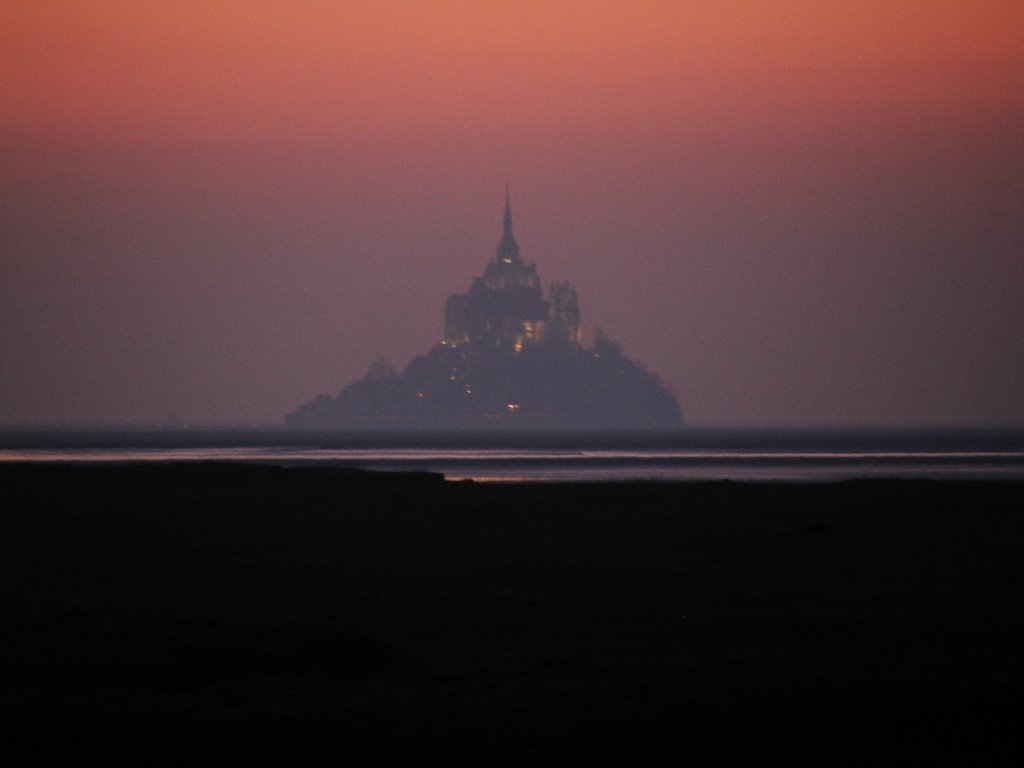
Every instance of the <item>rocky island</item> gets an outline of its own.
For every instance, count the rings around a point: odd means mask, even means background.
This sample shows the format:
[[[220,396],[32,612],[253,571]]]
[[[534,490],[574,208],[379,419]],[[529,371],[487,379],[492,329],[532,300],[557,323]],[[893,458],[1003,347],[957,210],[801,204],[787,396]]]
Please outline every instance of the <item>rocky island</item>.
[[[494,258],[489,261],[482,276],[475,278],[468,293],[451,295],[446,302],[443,340],[426,354],[414,358],[400,374],[380,359],[372,365],[367,375],[344,388],[337,396],[319,395],[286,416],[286,425],[299,428],[614,429],[673,429],[682,425],[681,411],[673,393],[641,364],[628,358],[618,345],[599,335],[591,348],[582,345],[578,296],[568,282],[554,282],[545,298],[536,266],[523,260],[512,231],[511,208],[506,190],[503,230]]]

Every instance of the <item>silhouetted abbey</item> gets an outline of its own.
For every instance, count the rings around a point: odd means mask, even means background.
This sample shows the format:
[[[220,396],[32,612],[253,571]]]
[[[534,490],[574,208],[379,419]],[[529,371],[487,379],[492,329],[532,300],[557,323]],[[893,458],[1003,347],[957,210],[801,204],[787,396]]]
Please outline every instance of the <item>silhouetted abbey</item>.
[[[488,263],[483,276],[475,278],[469,293],[452,295],[447,300],[445,318],[445,345],[456,347],[467,344],[477,344],[488,347],[506,347],[510,345],[517,354],[527,347],[555,341],[577,346],[580,341],[580,315],[575,291],[566,283],[553,283],[548,301],[543,298],[536,266],[523,262],[513,235],[510,204],[506,193],[503,233],[496,252],[496,259]]]
[[[568,283],[554,283],[545,299],[535,265],[523,262],[512,231],[511,209],[506,191],[503,232],[494,259],[488,263],[482,276],[475,278],[468,293],[451,295],[446,302],[444,340],[427,354],[414,358],[400,375],[382,361],[375,362],[365,377],[350,384],[336,397],[320,395],[285,417],[288,426],[314,428],[426,428],[643,429],[680,427],[682,414],[674,397],[651,372],[625,356],[617,345],[600,337],[589,350],[581,345],[580,316],[576,292]]]

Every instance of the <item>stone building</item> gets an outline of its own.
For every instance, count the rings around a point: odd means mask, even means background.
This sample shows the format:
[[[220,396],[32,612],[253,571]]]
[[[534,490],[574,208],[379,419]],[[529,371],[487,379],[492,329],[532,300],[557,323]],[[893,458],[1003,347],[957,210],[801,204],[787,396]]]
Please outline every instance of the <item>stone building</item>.
[[[510,202],[507,189],[502,236],[493,259],[487,265],[483,275],[474,279],[468,293],[451,295],[446,301],[444,345],[456,347],[468,343],[497,347],[510,347],[518,353],[526,346],[560,342],[578,346],[580,342],[580,316],[576,291],[567,283],[552,283],[548,298],[544,298],[535,264],[524,262],[513,234]]]

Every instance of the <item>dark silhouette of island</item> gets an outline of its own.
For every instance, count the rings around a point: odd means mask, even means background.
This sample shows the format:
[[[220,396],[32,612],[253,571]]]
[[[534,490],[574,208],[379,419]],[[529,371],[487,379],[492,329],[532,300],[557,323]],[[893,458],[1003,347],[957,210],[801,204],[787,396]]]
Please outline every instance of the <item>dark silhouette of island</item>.
[[[287,426],[305,428],[387,428],[672,429],[682,425],[681,411],[674,395],[643,365],[627,357],[618,345],[599,334],[592,348],[582,346],[578,297],[569,283],[553,282],[545,299],[535,264],[524,262],[512,231],[511,207],[506,189],[503,232],[495,254],[480,277],[475,278],[468,293],[451,295],[446,302],[444,340],[426,354],[414,358],[400,374],[379,358],[364,377],[350,384],[335,397],[321,394],[285,417]]]

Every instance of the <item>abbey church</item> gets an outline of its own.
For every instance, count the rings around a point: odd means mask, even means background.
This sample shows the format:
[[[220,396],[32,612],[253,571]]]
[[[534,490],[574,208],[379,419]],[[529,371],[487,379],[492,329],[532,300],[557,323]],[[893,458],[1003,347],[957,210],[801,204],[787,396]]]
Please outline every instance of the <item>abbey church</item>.
[[[576,293],[568,283],[552,283],[548,300],[543,298],[540,280],[535,265],[523,262],[513,234],[510,201],[506,191],[503,231],[494,259],[488,263],[483,276],[474,279],[469,293],[451,295],[446,302],[444,343],[453,346],[472,342],[499,346],[508,345],[518,352],[525,346],[557,341],[575,345],[580,343],[580,315]]]
[[[445,305],[443,340],[426,354],[415,357],[400,374],[382,362],[374,362],[366,376],[348,385],[337,396],[319,395],[285,417],[287,426],[320,429],[534,429],[673,429],[682,425],[681,412],[674,395],[644,366],[628,358],[617,344],[599,337],[590,349],[582,345],[578,297],[569,283],[554,282],[545,296],[536,266],[523,260],[513,233],[511,208],[507,188],[502,231],[496,251],[467,293],[450,295]]]

